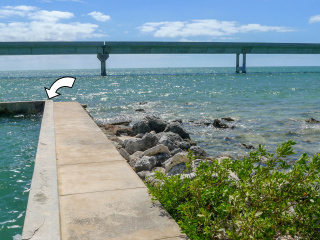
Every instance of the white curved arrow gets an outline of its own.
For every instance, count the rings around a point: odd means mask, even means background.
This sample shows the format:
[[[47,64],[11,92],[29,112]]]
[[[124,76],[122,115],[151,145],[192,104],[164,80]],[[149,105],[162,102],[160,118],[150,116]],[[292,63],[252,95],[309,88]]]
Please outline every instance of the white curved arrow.
[[[66,76],[56,80],[51,86],[50,89],[44,87],[47,95],[48,97],[48,99],[50,99],[58,96],[62,94],[57,93],[57,91],[59,88],[66,87],[72,88],[74,83],[76,79],[77,78],[71,77]]]

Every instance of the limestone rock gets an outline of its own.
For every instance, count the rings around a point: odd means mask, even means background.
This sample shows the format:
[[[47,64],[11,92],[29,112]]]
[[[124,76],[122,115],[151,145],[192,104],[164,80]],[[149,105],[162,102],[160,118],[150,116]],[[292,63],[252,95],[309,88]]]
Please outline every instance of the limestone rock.
[[[157,145],[149,149],[148,149],[144,152],[144,156],[153,156],[159,154],[170,154],[169,148],[162,144],[158,144],[160,145]]]
[[[156,165],[157,166],[159,167],[163,165],[162,164],[170,158],[170,154],[165,154],[166,153],[162,154],[158,154],[153,156],[156,157],[157,162]]]
[[[143,180],[145,180],[147,174],[152,173],[149,171],[140,171],[142,172],[138,172],[137,175]]]
[[[189,162],[189,158],[188,160],[187,155],[186,153],[179,153],[173,156],[173,157],[169,159],[165,162],[163,163],[166,173],[168,173],[171,169],[172,167],[181,163],[184,162],[184,163]]]
[[[169,153],[173,156],[177,154],[178,153],[182,153],[183,151],[183,150],[179,148],[176,148]]]
[[[136,172],[147,171],[151,171],[154,167],[156,164],[156,158],[153,156],[145,156],[138,160],[134,166],[134,168]]]
[[[119,152],[122,157],[128,161],[130,161],[130,156],[128,152],[123,148],[120,148]]]
[[[164,135],[160,138],[159,143],[165,146],[171,151],[175,148],[173,142],[171,140],[170,141],[166,135]]]
[[[182,174],[186,168],[186,163],[184,162],[182,162],[174,166],[168,171],[167,175],[170,176],[176,175],[178,174]]]
[[[132,154],[137,151],[144,151],[155,146],[157,144],[158,140],[155,134],[148,133],[144,135],[142,139],[134,138],[123,141],[125,142],[125,150],[130,154]]]
[[[133,167],[136,163],[136,162],[142,158],[143,156],[143,152],[141,151],[136,151],[136,152],[131,155],[130,154],[129,161],[129,165]]]
[[[183,139],[190,139],[189,133],[187,133],[187,131],[181,126],[182,125],[176,122],[172,122],[168,124],[165,129],[164,132],[172,132],[177,134]]]

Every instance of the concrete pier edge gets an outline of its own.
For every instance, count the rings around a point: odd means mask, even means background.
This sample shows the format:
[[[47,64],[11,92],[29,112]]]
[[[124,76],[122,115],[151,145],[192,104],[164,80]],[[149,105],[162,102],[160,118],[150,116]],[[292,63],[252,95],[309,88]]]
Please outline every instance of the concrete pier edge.
[[[45,102],[39,138],[34,170],[29,196],[22,236],[23,240],[49,239],[60,240],[60,228],[59,205],[58,189],[57,170],[56,160],[55,137],[54,125],[53,104],[52,99]]]

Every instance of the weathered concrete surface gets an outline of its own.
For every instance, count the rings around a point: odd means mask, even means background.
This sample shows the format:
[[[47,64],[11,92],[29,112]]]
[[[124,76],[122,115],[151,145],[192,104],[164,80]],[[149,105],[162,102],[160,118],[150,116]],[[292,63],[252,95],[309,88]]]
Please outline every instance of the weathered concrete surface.
[[[26,214],[22,236],[22,239],[27,239],[38,240],[49,239],[56,240],[60,239],[59,203],[58,194],[57,172],[54,128],[53,105],[53,101],[46,101],[42,120],[34,170]]]
[[[0,115],[15,114],[32,114],[36,113],[43,112],[45,103],[45,101],[22,101],[20,102],[0,102]]]
[[[147,188],[144,184],[117,151],[110,141],[105,136],[79,103],[72,102],[70,103],[54,103],[56,143],[59,188],[61,231],[62,239],[99,239],[122,240],[185,239],[176,223],[160,205],[153,204],[149,195]]]

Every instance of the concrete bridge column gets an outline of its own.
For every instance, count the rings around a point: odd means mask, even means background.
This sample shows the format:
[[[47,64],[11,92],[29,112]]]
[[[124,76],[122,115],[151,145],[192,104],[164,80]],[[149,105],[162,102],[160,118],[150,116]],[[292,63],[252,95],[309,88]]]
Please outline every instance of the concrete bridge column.
[[[243,55],[242,67],[239,67],[239,58],[240,54],[238,52],[236,55],[236,73],[239,73],[241,71],[242,73],[246,73],[246,55],[245,53],[241,54]]]
[[[101,76],[106,76],[106,61],[109,57],[109,56],[108,52],[107,54],[98,53],[100,54],[97,54],[97,58],[101,61]]]

